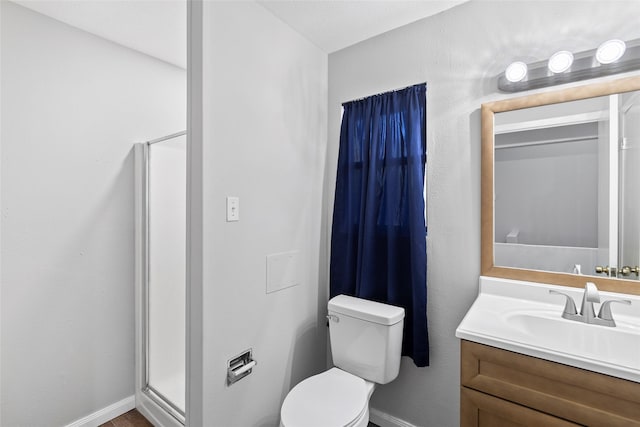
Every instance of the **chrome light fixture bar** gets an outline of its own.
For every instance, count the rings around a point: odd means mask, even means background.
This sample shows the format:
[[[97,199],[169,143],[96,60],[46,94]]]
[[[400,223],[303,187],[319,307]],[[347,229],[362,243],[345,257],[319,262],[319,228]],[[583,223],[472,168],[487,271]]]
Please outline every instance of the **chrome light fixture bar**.
[[[498,76],[498,90],[505,92],[518,92],[611,75],[640,69],[640,39],[625,42],[618,40],[610,40],[603,43],[598,48],[573,54],[567,51],[560,51],[554,54],[550,59],[527,64],[520,62],[515,62],[509,65],[505,71]],[[514,66],[522,72],[513,74]]]

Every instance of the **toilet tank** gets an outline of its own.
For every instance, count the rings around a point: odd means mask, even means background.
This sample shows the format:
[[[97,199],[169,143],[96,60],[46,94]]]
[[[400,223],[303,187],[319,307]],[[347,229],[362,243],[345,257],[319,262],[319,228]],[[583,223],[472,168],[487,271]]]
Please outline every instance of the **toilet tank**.
[[[338,295],[330,300],[328,304],[331,349],[334,365],[343,370],[370,381],[380,384],[385,384],[394,380],[398,375],[400,363],[404,320],[404,308],[344,295]]]

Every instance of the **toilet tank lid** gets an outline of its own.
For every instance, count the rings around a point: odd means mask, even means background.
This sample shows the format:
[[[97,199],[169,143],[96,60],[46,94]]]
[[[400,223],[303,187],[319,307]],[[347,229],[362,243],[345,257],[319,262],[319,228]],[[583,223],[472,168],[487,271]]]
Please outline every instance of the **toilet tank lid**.
[[[345,295],[339,295],[329,300],[328,307],[329,312],[333,312],[384,325],[392,325],[401,321],[404,317],[404,308]]]

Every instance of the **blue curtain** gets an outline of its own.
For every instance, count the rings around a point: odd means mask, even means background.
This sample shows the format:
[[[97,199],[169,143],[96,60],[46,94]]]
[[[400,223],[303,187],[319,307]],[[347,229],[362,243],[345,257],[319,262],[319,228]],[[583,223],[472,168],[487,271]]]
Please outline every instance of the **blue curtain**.
[[[424,207],[424,178],[426,155],[426,83],[404,89],[345,103],[341,129],[331,245],[330,284],[330,296],[344,294],[396,305],[405,308],[405,321],[402,354],[411,357],[417,366],[429,366],[426,302],[426,233]]]

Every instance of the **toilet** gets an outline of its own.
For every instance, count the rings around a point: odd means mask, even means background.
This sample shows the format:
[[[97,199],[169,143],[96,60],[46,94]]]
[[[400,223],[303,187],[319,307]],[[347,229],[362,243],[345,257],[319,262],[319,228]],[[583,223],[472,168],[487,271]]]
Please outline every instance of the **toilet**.
[[[367,427],[369,420],[369,400],[377,384],[385,384],[394,380],[398,375],[400,363],[404,318],[404,308],[339,294],[328,302],[328,312],[330,339],[334,367],[320,374],[310,377],[296,385],[286,396],[281,409],[281,427]]]

